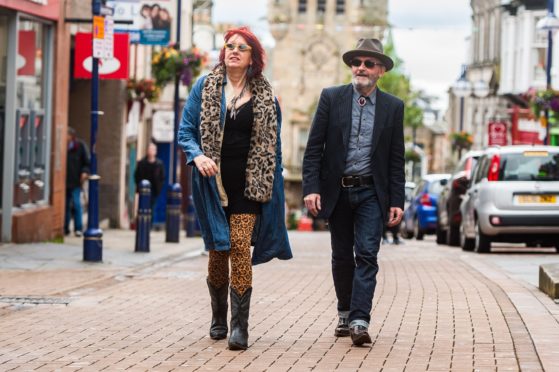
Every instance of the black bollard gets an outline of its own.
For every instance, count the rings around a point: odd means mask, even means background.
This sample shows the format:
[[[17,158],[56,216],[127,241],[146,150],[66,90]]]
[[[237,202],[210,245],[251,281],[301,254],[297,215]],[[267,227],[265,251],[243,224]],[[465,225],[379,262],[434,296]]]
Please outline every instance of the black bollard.
[[[201,235],[200,230],[199,222],[198,221],[193,202],[192,195],[189,195],[186,213],[186,237],[195,237]]]
[[[135,252],[150,252],[150,240],[151,218],[151,186],[150,182],[146,180],[142,180],[140,183],[139,196],[139,203],[137,216],[136,231]]]
[[[177,243],[179,242],[180,222],[180,208],[182,193],[181,187],[179,183],[175,183],[169,190],[168,195],[168,199],[166,215],[166,242],[172,242]]]

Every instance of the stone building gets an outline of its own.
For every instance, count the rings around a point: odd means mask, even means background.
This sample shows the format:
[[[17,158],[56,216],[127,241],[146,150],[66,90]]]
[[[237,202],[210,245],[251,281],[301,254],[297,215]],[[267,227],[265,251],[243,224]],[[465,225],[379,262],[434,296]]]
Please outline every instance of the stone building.
[[[382,39],[387,23],[387,0],[268,0],[268,20],[270,24],[270,30],[277,44],[270,56],[272,83],[281,103],[283,119],[282,130],[283,156],[286,196],[289,207],[298,208],[302,205],[301,174],[302,161],[312,119],[321,90],[326,87],[346,83],[350,80],[350,70],[343,64],[341,56],[346,51],[355,46],[357,40],[362,37],[373,37]]]

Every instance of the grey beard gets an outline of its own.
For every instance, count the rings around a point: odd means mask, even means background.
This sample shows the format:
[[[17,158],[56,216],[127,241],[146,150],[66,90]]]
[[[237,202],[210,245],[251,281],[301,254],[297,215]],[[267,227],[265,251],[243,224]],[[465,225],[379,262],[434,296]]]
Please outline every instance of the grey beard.
[[[366,84],[360,83],[358,82],[356,77],[353,77],[352,79],[352,83],[356,90],[366,90],[370,88],[375,85],[376,81],[376,79],[373,80],[369,79],[368,78],[368,82]]]

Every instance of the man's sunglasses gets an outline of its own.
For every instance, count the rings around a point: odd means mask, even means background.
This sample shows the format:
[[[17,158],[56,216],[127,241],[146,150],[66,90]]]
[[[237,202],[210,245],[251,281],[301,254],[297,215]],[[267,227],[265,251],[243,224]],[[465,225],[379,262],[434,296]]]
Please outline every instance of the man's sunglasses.
[[[381,63],[374,62],[370,60],[366,60],[354,59],[349,63],[354,67],[359,67],[363,64],[364,64],[366,68],[371,69],[375,67],[376,66],[385,66]]]
[[[250,51],[252,49],[249,45],[245,44],[238,44],[230,43],[226,43],[224,46],[224,48],[228,50],[233,51],[237,48],[240,52]]]

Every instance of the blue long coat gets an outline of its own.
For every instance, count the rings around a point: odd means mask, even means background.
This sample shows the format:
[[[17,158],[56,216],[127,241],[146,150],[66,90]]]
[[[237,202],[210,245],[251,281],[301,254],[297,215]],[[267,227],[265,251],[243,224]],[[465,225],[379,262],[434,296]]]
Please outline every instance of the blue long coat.
[[[255,228],[256,239],[252,259],[253,265],[266,262],[274,258],[285,259],[293,258],[288,239],[284,216],[285,200],[283,185],[281,145],[280,135],[281,129],[281,112],[276,99],[278,126],[276,160],[276,167],[271,201],[262,204],[262,209]],[[203,177],[194,165],[192,174],[192,186],[193,200],[199,221],[206,250],[226,251],[230,250],[230,232],[225,213],[221,205],[217,184],[215,177]],[[183,111],[182,119],[178,133],[178,142],[185,152],[188,164],[193,166],[195,157],[202,154],[199,129],[200,123],[201,97],[206,75],[197,80],[191,91]],[[226,112],[225,95],[222,91],[220,124],[223,128]]]

